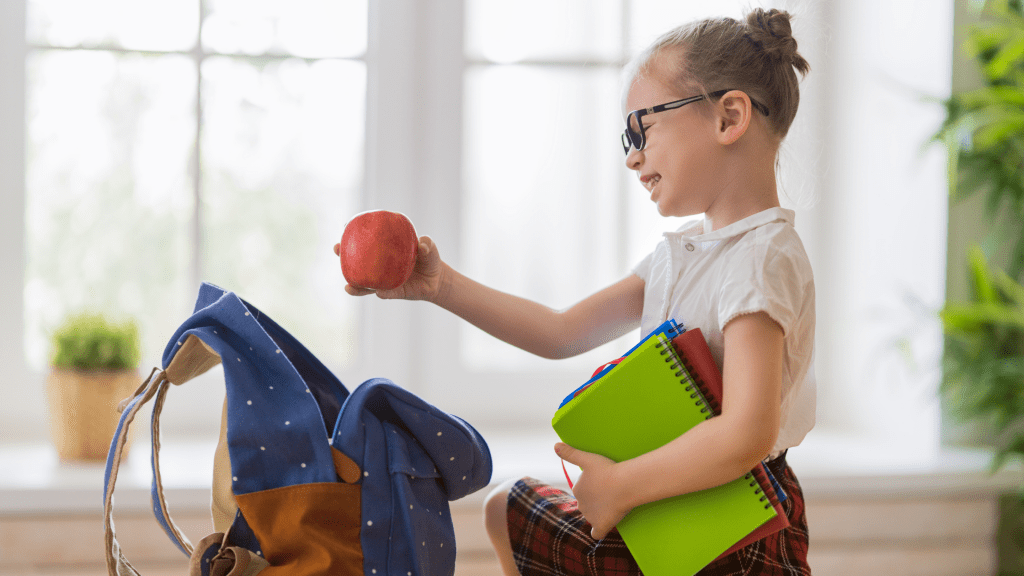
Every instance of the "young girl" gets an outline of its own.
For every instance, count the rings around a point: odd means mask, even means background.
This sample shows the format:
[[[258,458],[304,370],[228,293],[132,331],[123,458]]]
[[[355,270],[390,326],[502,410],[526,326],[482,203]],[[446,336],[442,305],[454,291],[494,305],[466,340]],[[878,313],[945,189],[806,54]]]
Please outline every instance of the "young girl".
[[[620,463],[558,443],[556,454],[583,469],[570,495],[529,477],[493,490],[485,505],[486,525],[505,574],[639,574],[639,570],[614,527],[635,505],[713,487],[741,477],[764,459],[789,497],[783,505],[792,526],[717,560],[703,570],[701,575],[794,575],[811,573],[806,561],[808,538],[800,485],[785,461],[786,450],[800,443],[814,423],[815,387],[811,365],[815,324],[814,285],[808,258],[793,226],[794,213],[779,206],[775,175],[778,149],[796,113],[799,97],[797,71],[805,75],[810,66],[798,53],[786,11],[754,9],[743,23],[729,18],[703,20],[675,29],[662,36],[627,67],[624,100],[627,127],[622,137],[627,167],[635,171],[662,216],[704,215],[703,219],[669,234],[627,277],[560,312],[486,287],[462,275],[443,262],[431,238],[422,237],[414,276],[404,285],[377,297],[429,300],[512,345],[547,358],[565,358],[584,352],[639,328],[644,335],[670,317],[702,332],[724,375],[722,411],[661,448]],[[367,295],[369,290],[346,285],[349,295]]]

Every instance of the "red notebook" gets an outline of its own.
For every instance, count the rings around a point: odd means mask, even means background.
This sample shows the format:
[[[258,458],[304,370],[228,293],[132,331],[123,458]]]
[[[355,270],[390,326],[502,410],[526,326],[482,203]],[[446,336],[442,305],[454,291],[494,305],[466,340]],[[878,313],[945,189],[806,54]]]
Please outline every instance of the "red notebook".
[[[689,373],[693,377],[708,403],[718,415],[721,411],[723,391],[722,375],[699,328],[692,328],[672,338],[672,342]],[[725,556],[758,540],[790,526],[788,519],[784,511],[764,463],[761,463],[751,471],[763,492],[776,511],[776,516],[755,530],[721,555]]]

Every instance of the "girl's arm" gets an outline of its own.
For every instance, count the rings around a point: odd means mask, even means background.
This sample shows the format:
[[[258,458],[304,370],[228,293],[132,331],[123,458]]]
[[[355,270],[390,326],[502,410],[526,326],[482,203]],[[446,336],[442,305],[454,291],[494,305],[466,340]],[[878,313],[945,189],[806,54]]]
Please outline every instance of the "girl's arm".
[[[490,288],[463,275],[441,260],[436,246],[428,236],[420,239],[418,258],[412,277],[402,286],[394,290],[376,292],[377,297],[428,300],[455,314],[495,337],[515,346],[544,358],[559,359],[578,355],[625,334],[639,326],[642,312],[644,281],[632,274],[564,310],[555,310],[532,301]],[[375,292],[347,285],[346,290],[351,295],[367,295]]]
[[[497,338],[517,347],[542,357],[552,359],[568,358],[585,352],[625,334],[639,326],[642,308],[644,282],[632,274],[564,310],[558,311],[532,301],[489,288],[461,274],[446,265],[446,286],[435,303]]]
[[[664,498],[714,487],[736,479],[748,472],[770,453],[777,437],[781,410],[781,383],[783,348],[783,331],[766,313],[760,312],[736,317],[724,328],[725,352],[723,375],[723,403],[721,415],[703,422],[659,449],[617,464],[599,455],[579,451],[560,443],[555,450],[561,457],[580,466],[583,470],[573,490],[581,512],[593,526],[594,537],[600,539],[634,507]]]

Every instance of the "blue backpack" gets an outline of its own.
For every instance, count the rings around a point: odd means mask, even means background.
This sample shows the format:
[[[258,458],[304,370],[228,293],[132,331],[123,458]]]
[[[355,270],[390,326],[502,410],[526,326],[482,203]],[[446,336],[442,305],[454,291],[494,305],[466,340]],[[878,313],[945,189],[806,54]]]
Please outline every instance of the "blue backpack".
[[[112,506],[115,483],[130,424],[142,406],[155,397],[152,420],[153,507],[157,519],[177,547],[189,558],[191,576],[304,576],[308,575],[427,576],[454,574],[456,545],[449,503],[487,486],[493,469],[489,449],[480,434],[468,423],[431,405],[390,381],[379,377],[365,382],[350,392],[316,357],[279,325],[233,293],[203,283],[193,315],[183,323],[166,346],[162,364],[121,407],[122,413],[107,459],[104,491],[107,565],[110,576],[139,574],[121,553],[113,528]],[[170,384],[180,385],[222,363],[226,388],[224,416],[214,465],[213,510],[215,532],[193,546],[171,519],[164,500],[159,467],[159,418]]]

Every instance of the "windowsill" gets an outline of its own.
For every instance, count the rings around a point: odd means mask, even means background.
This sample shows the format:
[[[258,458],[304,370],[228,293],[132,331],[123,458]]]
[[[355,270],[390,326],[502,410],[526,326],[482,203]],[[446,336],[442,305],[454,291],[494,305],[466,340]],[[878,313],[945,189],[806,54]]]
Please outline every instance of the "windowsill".
[[[982,496],[1015,491],[1022,485],[1021,466],[1015,464],[990,474],[991,452],[946,447],[930,454],[900,452],[867,443],[862,440],[812,433],[800,447],[791,450],[787,458],[800,478],[806,497],[825,499],[849,497],[891,498],[917,498],[941,495]],[[43,514],[94,513],[102,510],[103,464],[60,463],[50,444],[0,444],[0,516]],[[208,511],[214,443],[165,440],[161,453],[162,476],[169,509],[173,512]],[[488,439],[494,460],[493,483],[527,474],[564,487],[565,481],[560,464],[551,448],[556,438],[552,435],[490,435]],[[123,465],[117,483],[115,508],[118,513],[148,511],[150,506],[149,446],[138,442]],[[486,491],[465,499],[475,506]]]

